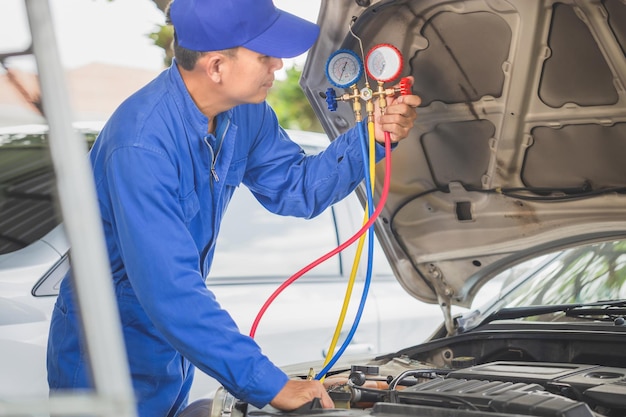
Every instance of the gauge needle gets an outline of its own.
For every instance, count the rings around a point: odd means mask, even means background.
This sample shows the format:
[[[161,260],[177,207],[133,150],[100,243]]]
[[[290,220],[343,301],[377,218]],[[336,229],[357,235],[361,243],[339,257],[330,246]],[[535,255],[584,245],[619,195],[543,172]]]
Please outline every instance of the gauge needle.
[[[347,67],[348,62],[345,62],[343,66],[342,67],[339,79],[343,79],[343,74],[345,71],[346,65]]]

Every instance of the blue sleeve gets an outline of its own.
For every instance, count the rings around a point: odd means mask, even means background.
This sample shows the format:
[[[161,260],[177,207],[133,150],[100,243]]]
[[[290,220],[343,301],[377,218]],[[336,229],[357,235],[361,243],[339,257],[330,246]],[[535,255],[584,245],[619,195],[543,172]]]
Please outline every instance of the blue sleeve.
[[[362,138],[357,128],[352,128],[332,142],[324,151],[317,155],[305,155],[297,144],[291,141],[286,132],[279,127],[277,123],[265,123],[255,146],[255,152],[251,152],[244,181],[259,201],[270,211],[278,214],[309,218],[316,216],[331,205],[344,198],[355,189],[364,178],[364,164],[360,142]],[[376,156],[378,161],[384,157],[384,146],[377,145]]]
[[[207,287],[199,271],[200,256],[185,222],[199,206],[191,197],[179,196],[177,171],[169,159],[157,151],[130,146],[117,149],[108,159],[106,180],[110,193],[110,206],[115,224],[111,225],[119,236],[117,245],[126,268],[127,275],[142,307],[157,328],[177,350],[201,370],[222,382],[232,394],[259,407],[266,405],[287,382],[288,377],[265,356],[253,339],[241,333],[232,318],[219,304]],[[125,181],[129,176],[134,181]]]

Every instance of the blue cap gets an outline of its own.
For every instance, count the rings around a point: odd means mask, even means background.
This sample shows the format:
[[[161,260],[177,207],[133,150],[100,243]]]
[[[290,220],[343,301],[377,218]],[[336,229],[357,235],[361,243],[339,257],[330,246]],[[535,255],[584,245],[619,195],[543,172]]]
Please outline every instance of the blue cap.
[[[315,24],[275,7],[272,0],[174,0],[170,6],[170,19],[174,27],[179,45],[187,49],[198,51],[217,51],[241,46],[261,54],[279,58],[291,58],[306,52],[316,40],[319,34],[319,27]]]

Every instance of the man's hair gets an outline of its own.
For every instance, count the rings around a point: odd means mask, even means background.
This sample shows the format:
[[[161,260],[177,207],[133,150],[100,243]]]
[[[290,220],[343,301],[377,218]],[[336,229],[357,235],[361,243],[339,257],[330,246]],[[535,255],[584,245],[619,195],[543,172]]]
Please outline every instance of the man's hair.
[[[193,69],[197,61],[206,52],[194,51],[182,47],[178,44],[176,32],[174,28],[173,33],[173,50],[174,56],[178,64],[184,69],[189,71]],[[166,24],[172,25],[170,14],[170,9],[172,4],[174,0],[172,0],[167,4],[165,11],[166,20]]]
[[[194,68],[199,58],[206,54],[209,51],[196,51],[185,48],[179,45],[175,29],[173,29],[173,50],[174,56],[178,64],[185,70],[190,71]],[[170,14],[170,8],[174,0],[173,0],[168,3],[165,10],[166,20],[166,24],[172,25]],[[236,55],[237,47],[216,52],[220,52],[230,57],[235,57]]]

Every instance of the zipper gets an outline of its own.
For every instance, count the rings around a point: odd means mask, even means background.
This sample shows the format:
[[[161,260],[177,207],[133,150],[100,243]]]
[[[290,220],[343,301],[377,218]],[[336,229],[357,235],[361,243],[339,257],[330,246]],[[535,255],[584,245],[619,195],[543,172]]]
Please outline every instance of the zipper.
[[[215,182],[219,182],[219,178],[216,172],[215,167],[215,158],[216,160],[215,154],[213,148],[209,142],[208,140],[208,136],[204,136],[203,139],[210,152],[211,164],[210,169],[211,175],[215,181]]]
[[[217,142],[217,150],[218,151],[214,152],[213,148],[208,141],[207,136],[204,137],[204,141],[210,150],[211,154],[211,165],[210,169],[212,177],[214,178],[215,182],[219,182],[219,177],[215,168],[217,158],[221,150],[224,140],[225,136],[227,133],[230,126],[230,119],[228,119],[226,126],[221,136]]]

